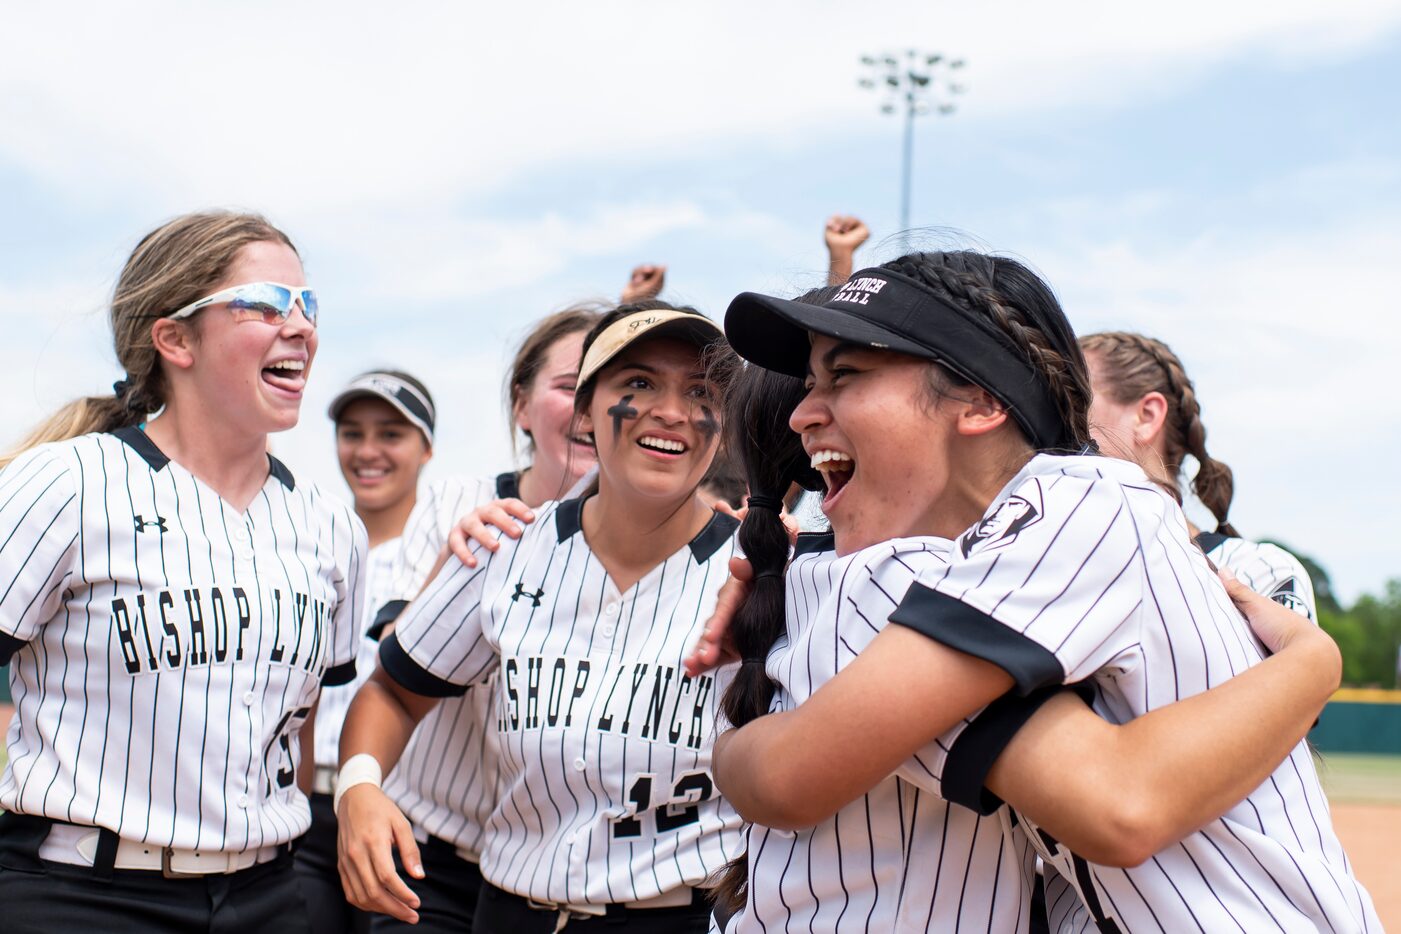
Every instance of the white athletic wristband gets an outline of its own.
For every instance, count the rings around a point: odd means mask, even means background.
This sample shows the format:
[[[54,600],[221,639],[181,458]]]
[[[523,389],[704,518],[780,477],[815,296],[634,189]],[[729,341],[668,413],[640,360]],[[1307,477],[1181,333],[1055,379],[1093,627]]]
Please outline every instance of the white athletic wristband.
[[[355,785],[369,783],[378,788],[382,785],[382,769],[378,761],[369,753],[361,753],[353,756],[342,765],[338,774],[333,799],[333,812],[338,814],[339,804],[344,792]]]

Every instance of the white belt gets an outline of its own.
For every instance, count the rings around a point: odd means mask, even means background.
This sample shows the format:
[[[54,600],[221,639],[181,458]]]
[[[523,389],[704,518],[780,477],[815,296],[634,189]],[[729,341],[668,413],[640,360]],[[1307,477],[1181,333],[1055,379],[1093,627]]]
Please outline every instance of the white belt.
[[[337,767],[316,765],[314,769],[313,782],[313,793],[321,795],[334,795],[338,771]]]
[[[113,864],[115,869],[160,871],[168,878],[233,873],[274,859],[288,849],[285,845],[272,845],[250,850],[230,852],[180,849],[120,839]],[[41,859],[68,864],[90,867],[94,865],[100,831],[94,828],[56,822],[37,852]]]

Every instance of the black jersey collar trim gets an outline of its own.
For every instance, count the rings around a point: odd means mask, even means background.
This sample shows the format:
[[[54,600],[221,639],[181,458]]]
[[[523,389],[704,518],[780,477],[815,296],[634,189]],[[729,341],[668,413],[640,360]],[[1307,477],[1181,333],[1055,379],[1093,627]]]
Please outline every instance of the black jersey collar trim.
[[[556,524],[558,540],[561,544],[582,530],[582,506],[584,501],[583,497],[561,501],[556,510]]]
[[[1230,538],[1228,536],[1219,532],[1201,532],[1192,540],[1204,554],[1208,554]]]
[[[739,520],[731,516],[716,512],[707,524],[688,544],[697,563],[705,563],[728,541],[733,537],[740,524]]]
[[[113,435],[133,449],[153,470],[158,472],[166,467],[170,460],[140,428],[135,426],[128,426],[112,431]]]
[[[163,470],[170,462],[170,458],[164,454],[142,429],[136,426],[128,426],[114,430],[111,434],[129,446],[156,472]],[[269,473],[289,490],[295,489],[295,481],[291,472],[280,460],[269,454]]]
[[[277,479],[290,491],[295,489],[295,480],[289,469],[282,462],[269,453],[268,457],[270,475]]]
[[[704,563],[733,536],[739,525],[739,520],[727,515],[715,513],[703,528],[688,544],[696,563]],[[556,524],[558,541],[562,543],[581,531],[584,497],[562,501],[556,509]]]
[[[520,499],[518,474],[514,472],[505,472],[498,475],[495,479],[495,491],[498,499],[513,498]]]
[[[805,554],[826,552],[835,550],[834,535],[830,530],[820,532],[799,532],[794,548],[794,557]]]

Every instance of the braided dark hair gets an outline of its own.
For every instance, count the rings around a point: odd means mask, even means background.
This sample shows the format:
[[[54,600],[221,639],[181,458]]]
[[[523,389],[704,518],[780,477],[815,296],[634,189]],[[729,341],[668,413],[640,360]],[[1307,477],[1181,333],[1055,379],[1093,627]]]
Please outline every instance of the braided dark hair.
[[[726,445],[731,456],[742,468],[749,490],[749,510],[738,532],[739,545],[755,571],[749,594],[730,622],[729,632],[743,662],[721,700],[722,713],[737,728],[768,713],[776,687],[764,668],[767,655],[786,627],[786,588],[784,576],[790,549],[789,534],[779,514],[786,494],[795,481],[812,490],[822,485],[798,436],[789,426],[789,417],[806,394],[803,380],[747,364],[730,378],[725,407]],[[732,913],[742,907],[746,899],[747,857],[741,856],[727,866],[712,895],[718,905]],[[816,304],[837,290],[826,288],[807,293],[797,300]]]
[[[1199,468],[1192,482],[1192,491],[1217,520],[1217,532],[1234,537],[1239,535],[1227,519],[1234,492],[1233,473],[1228,465],[1211,457],[1206,450],[1206,432],[1194,386],[1178,356],[1162,341],[1131,332],[1102,332],[1086,336],[1079,342],[1084,353],[1094,355],[1102,368],[1108,395],[1119,404],[1133,404],[1151,392],[1160,392],[1168,403],[1168,416],[1165,421],[1165,467],[1171,478],[1171,491],[1181,501],[1180,478],[1184,457],[1189,454],[1198,461]]]
[[[1057,449],[1075,452],[1094,447],[1087,423],[1091,392],[1086,365],[1072,329],[1048,284],[1017,260],[973,251],[909,253],[881,267],[919,281],[950,303],[991,320],[1005,339],[1009,350],[1030,363],[1044,381],[1063,423],[1063,436]]]

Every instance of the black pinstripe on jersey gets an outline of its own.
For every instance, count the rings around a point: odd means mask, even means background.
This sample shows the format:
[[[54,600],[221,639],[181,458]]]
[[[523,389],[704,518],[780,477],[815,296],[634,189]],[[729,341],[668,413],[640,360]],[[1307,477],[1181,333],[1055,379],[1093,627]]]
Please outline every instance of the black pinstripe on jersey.
[[[289,470],[270,457],[268,481],[241,514],[165,455],[137,428],[32,448],[0,473],[0,629],[22,644],[11,664],[17,710],[7,768],[0,782],[0,805],[9,810],[109,828],[123,837],[184,848],[239,850],[292,840],[310,823],[306,801],[292,782],[299,754],[295,736],[322,684],[354,676],[353,643],[365,540],[363,527],[344,505],[296,484]]]

